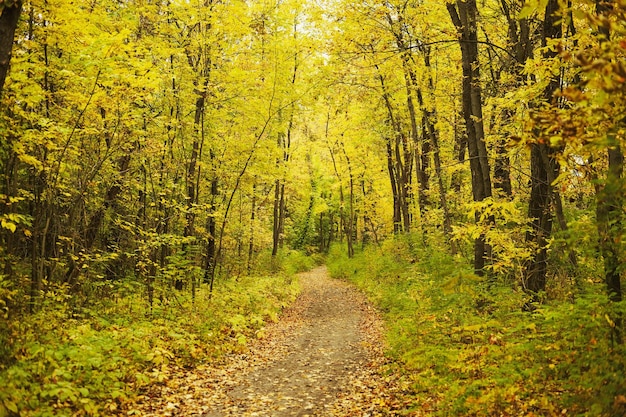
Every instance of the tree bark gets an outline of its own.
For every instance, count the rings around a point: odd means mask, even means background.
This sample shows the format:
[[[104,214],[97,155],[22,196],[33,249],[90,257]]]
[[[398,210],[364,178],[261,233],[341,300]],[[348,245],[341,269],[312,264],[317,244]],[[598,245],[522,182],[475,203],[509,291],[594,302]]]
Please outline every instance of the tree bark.
[[[394,206],[393,222],[395,234],[402,231],[409,232],[411,227],[409,183],[412,169],[412,155],[406,144],[406,138],[397,119],[384,78],[377,65],[374,65],[378,71],[378,78],[381,85],[382,96],[387,110],[388,117],[387,121],[393,133],[392,136],[387,137],[386,143],[388,171],[391,183]],[[405,148],[404,154],[400,149],[404,146]],[[403,153],[405,158],[404,162],[402,161]]]
[[[531,245],[534,253],[525,268],[524,273],[525,289],[535,295],[546,288],[548,251],[547,244],[552,232],[552,180],[557,178],[560,170],[556,157],[562,150],[551,146],[548,138],[542,138],[539,131],[535,129],[536,140],[531,145],[531,190],[528,213],[531,220],[531,229],[527,234],[526,239]],[[542,35],[542,46],[547,46],[549,40],[560,38],[562,34],[560,18],[557,13],[559,9],[558,0],[549,0],[545,10]],[[557,103],[554,94],[559,88],[561,83],[560,75],[553,77],[543,91],[543,100],[550,106],[556,107]],[[555,51],[546,50],[543,55],[545,59],[553,59],[556,55]]]
[[[477,6],[475,0],[457,0],[456,4],[447,2],[447,8],[458,35],[462,56],[463,88],[462,101],[470,163],[470,168],[472,179],[472,189],[474,201],[478,202],[490,197],[492,192],[491,188],[490,169],[485,141],[482,108],[482,97],[480,75],[480,65],[478,51],[477,26]],[[483,275],[490,249],[483,234],[474,241],[474,269],[476,274]],[[476,213],[476,221],[479,222],[480,213]]]
[[[623,211],[624,203],[624,186],[623,182],[624,156],[622,149],[615,135],[608,134],[609,146],[607,151],[608,169],[604,184],[596,184],[596,219],[599,238],[599,246],[604,262],[605,281],[610,300],[614,302],[620,302],[623,298],[621,283],[623,260],[620,255],[619,242],[623,235],[624,215]],[[622,344],[622,316],[618,314],[614,318],[613,336],[618,344]],[[596,0],[596,15],[607,15],[611,10],[613,6],[609,1]],[[602,26],[598,31],[605,38],[600,40],[601,44],[610,40],[611,34],[608,28]],[[625,120],[619,120],[618,124],[623,125]]]
[[[0,98],[2,95],[3,89],[9,69],[13,45],[14,36],[22,10],[22,0],[18,0],[12,3],[8,1],[4,1],[4,6],[0,14]]]
[[[391,14],[387,14],[386,18],[395,39],[396,45],[401,55],[407,100],[407,108],[411,127],[410,132],[412,151],[410,146],[407,146],[405,135],[398,130],[403,140],[404,157],[397,156],[398,161],[404,160],[405,169],[400,164],[404,185],[407,190],[405,198],[409,204],[414,200],[411,191],[411,179],[412,165],[415,165],[416,176],[418,181],[418,205],[421,216],[425,215],[429,203],[428,198],[429,182],[428,169],[430,154],[430,143],[429,130],[425,125],[428,121],[422,116],[422,134],[420,135],[415,100],[423,111],[424,105],[421,90],[418,84],[412,52],[405,39],[403,17],[399,15],[396,22]],[[409,216],[408,221],[404,220],[405,228],[412,222]],[[391,108],[390,101],[386,97],[388,112]],[[407,214],[410,215],[407,209]]]

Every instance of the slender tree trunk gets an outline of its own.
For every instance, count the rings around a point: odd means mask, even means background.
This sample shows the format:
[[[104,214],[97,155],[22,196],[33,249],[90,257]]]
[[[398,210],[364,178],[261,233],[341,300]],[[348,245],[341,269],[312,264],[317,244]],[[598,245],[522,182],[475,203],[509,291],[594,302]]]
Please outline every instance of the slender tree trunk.
[[[428,129],[429,142],[432,144],[433,153],[433,157],[438,183],[440,203],[443,213],[443,228],[444,234],[450,243],[452,254],[456,253],[456,246],[454,242],[451,238],[452,232],[452,221],[447,200],[447,191],[444,185],[443,173],[441,161],[439,141],[439,132],[436,128],[437,120],[437,110],[434,106],[435,100],[435,85],[433,80],[431,71],[430,50],[430,46],[423,46],[421,49],[423,53],[425,67],[428,72],[428,87],[430,92],[433,105],[431,111],[421,102],[423,110],[423,116],[426,122],[425,124]]]
[[[496,155],[494,167],[494,187],[502,193],[506,198],[510,199],[512,196],[512,186],[510,176],[510,159],[507,148],[508,138],[500,138],[496,144]],[[508,116],[508,111],[505,111],[503,115],[503,124],[508,122],[512,118]]]
[[[454,148],[455,161],[460,165],[464,164],[467,150],[467,136],[465,130],[461,128],[462,124],[458,119],[463,116],[455,112],[454,123],[454,133],[455,137]],[[454,194],[458,195],[461,193],[462,183],[461,171],[459,169],[453,173],[451,181],[451,189]]]
[[[280,201],[280,195],[281,183],[279,179],[276,179],[274,189],[273,214],[272,253],[272,257],[276,257],[278,253],[279,246],[280,232]]]
[[[325,243],[324,222],[324,214],[322,211],[319,216],[319,221],[318,225],[319,229],[318,235],[319,243],[318,245],[320,253],[325,253],[326,248],[325,247]]]
[[[334,213],[331,212],[329,215],[329,219],[328,222],[329,226],[328,231],[328,238],[325,246],[326,248],[326,252],[328,252],[330,248],[332,243],[335,239],[335,224]]]
[[[402,229],[402,224],[401,205],[399,192],[397,183],[395,170],[393,162],[393,156],[391,143],[391,139],[387,137],[386,143],[387,165],[388,173],[390,180],[390,184],[392,189],[393,205],[393,217],[394,233],[399,233]]]
[[[456,245],[452,238],[452,221],[447,201],[447,197],[446,188],[444,184],[442,167],[440,153],[438,132],[434,131],[432,133],[433,155],[435,170],[437,176],[441,207],[443,212],[443,229],[445,237],[450,243],[450,247],[453,254],[456,254],[457,250]]]
[[[623,298],[621,283],[623,264],[624,260],[620,252],[619,243],[623,236],[624,216],[624,186],[623,182],[624,166],[624,155],[618,139],[612,134],[608,134],[609,146],[607,151],[608,169],[604,185],[596,184],[596,220],[600,243],[599,247],[604,260],[605,281],[610,300],[614,302],[620,302]],[[623,343],[622,333],[623,317],[619,313],[613,319],[613,337],[618,344]],[[601,15],[608,14],[614,6],[608,1],[596,0],[596,14]],[[611,34],[608,28],[602,27],[598,31],[605,37],[600,43],[607,42],[611,39]],[[623,127],[624,119],[617,122]]]
[[[402,29],[396,30],[393,18],[387,13],[387,20],[396,40],[396,44],[401,54],[407,99],[407,108],[411,127],[410,132],[410,146],[407,145],[404,133],[398,128],[399,137],[403,137],[403,157],[399,153],[396,157],[398,161],[404,160],[405,167],[398,165],[399,172],[403,173],[404,186],[408,191],[404,197],[409,206],[413,199],[411,192],[412,165],[414,160],[416,175],[418,182],[418,205],[420,213],[423,217],[429,204],[427,194],[429,187],[428,167],[430,142],[427,131],[422,127],[422,135],[420,135],[415,100],[423,107],[423,101],[415,72],[411,49],[407,46]],[[410,227],[411,219],[405,217],[410,215],[407,209],[403,222],[406,230]],[[392,113],[390,100],[386,99],[388,111]],[[402,18],[398,17],[398,24],[402,26]],[[381,78],[381,84],[384,89],[384,83]],[[383,94],[387,95],[385,90]]]
[[[472,188],[474,201],[482,201],[491,196],[491,188],[490,171],[484,133],[483,122],[480,71],[477,36],[477,6],[475,0],[457,1],[456,6],[452,3],[447,3],[447,8],[453,23],[457,30],[462,56],[463,84],[463,114],[465,123],[472,179]],[[490,254],[490,249],[483,234],[474,241],[474,269],[476,274],[483,275],[487,259]],[[480,213],[476,213],[476,221],[480,222]]]
[[[348,220],[347,224],[348,246],[348,255],[350,258],[354,257],[354,246],[355,233],[356,224],[355,226],[356,217],[355,219],[354,196],[354,180],[351,167],[349,158],[348,158],[347,154],[345,155],[347,162],[348,166],[349,180],[349,201],[350,203]],[[345,147],[344,152],[345,154]]]
[[[388,171],[391,183],[394,206],[393,222],[395,234],[402,231],[406,232],[410,231],[410,207],[408,191],[409,187],[408,181],[411,176],[411,162],[413,157],[410,152],[403,153],[408,159],[408,163],[403,163],[401,149],[402,143],[406,143],[406,139],[398,121],[386,86],[384,78],[377,65],[376,65],[383,98],[387,110],[388,118],[388,122],[394,133],[393,137],[388,137],[386,141],[387,159]]]
[[[31,215],[33,219],[32,230],[30,254],[31,258],[31,277],[29,309],[30,313],[34,313],[37,307],[43,279],[43,258],[41,255],[41,245],[45,238],[45,232],[46,212],[43,199],[43,194],[45,181],[42,176],[43,172],[39,175],[34,175],[33,193],[34,198],[31,204]]]
[[[347,220],[345,222],[345,230],[347,238],[347,242],[348,256],[350,258],[354,257],[354,235],[355,223],[354,196],[354,181],[350,159],[343,144],[341,144],[342,151],[347,164],[349,180],[349,207],[347,216]]]
[[[251,208],[250,221],[249,234],[250,232],[249,240],[248,249],[247,272],[249,276],[251,273],[254,255],[255,235],[255,230],[256,210],[257,200],[256,193],[257,189],[256,178],[255,176],[255,182],[253,183],[252,196]]]
[[[531,144],[531,191],[528,214],[531,219],[531,230],[527,234],[526,239],[531,245],[534,250],[534,254],[527,264],[524,273],[526,289],[534,294],[545,290],[547,277],[547,265],[548,255],[547,243],[552,231],[552,209],[551,204],[553,191],[551,179],[557,178],[560,170],[556,157],[562,149],[550,147],[545,139],[540,138],[540,133],[536,131],[537,141]],[[556,39],[562,36],[560,18],[558,14],[559,6],[558,0],[549,0],[545,10],[545,18],[543,24],[542,45],[546,46],[549,39]],[[561,83],[560,76],[553,76],[543,93],[544,100],[552,106],[557,106],[554,94],[559,88]],[[544,59],[551,59],[556,56],[556,52],[547,50],[544,54]]]
[[[624,216],[623,212],[624,196],[623,176],[624,156],[618,144],[608,150],[608,171],[605,184],[597,194],[597,221],[600,240],[600,250],[604,259],[605,280],[609,297],[612,302],[621,302],[623,298],[621,285],[622,271],[624,263],[618,244],[623,234]],[[613,317],[612,336],[617,344],[623,344],[622,328],[623,324],[623,316],[617,312]]]
[[[217,198],[219,194],[219,182],[214,173],[211,181],[210,192],[210,206],[207,221],[207,230],[208,238],[205,259],[205,269],[203,281],[205,283],[209,283],[214,275],[217,264],[217,247],[216,242],[217,224],[215,216],[217,208]],[[212,150],[210,153],[212,162],[215,158]]]

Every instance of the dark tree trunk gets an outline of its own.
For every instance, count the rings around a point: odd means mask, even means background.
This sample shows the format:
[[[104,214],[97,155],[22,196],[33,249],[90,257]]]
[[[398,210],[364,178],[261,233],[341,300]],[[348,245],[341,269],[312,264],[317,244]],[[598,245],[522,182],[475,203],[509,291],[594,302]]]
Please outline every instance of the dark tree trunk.
[[[425,45],[421,47],[424,57],[424,64],[428,73],[428,87],[433,98],[433,107],[429,110],[420,99],[425,125],[428,130],[429,142],[432,146],[433,158],[439,191],[440,203],[443,214],[443,228],[444,234],[450,243],[452,253],[456,253],[456,246],[454,242],[451,238],[452,232],[452,221],[447,200],[447,191],[444,185],[439,142],[439,132],[436,128],[437,122],[437,111],[434,105],[435,87],[431,72],[430,47]]]
[[[459,121],[459,118],[463,116],[455,112],[454,127],[455,142],[454,143],[454,153],[456,161],[459,165],[463,165],[465,161],[467,149],[467,136],[464,128],[462,130],[462,125]],[[453,173],[451,181],[451,189],[454,194],[459,195],[461,192],[462,184],[461,171],[459,169]]]
[[[477,6],[475,0],[469,0],[465,1],[457,0],[456,4],[448,3],[447,8],[453,23],[457,30],[462,56],[463,88],[462,101],[470,163],[470,168],[472,179],[472,189],[474,201],[482,201],[491,196],[491,188],[490,169],[484,135],[482,107],[482,97],[480,75],[480,65],[478,51],[477,26]],[[485,266],[490,250],[483,235],[474,242],[474,269],[476,274],[483,275]],[[478,223],[480,214],[476,213],[476,220]]]
[[[388,173],[390,180],[390,184],[392,189],[393,205],[393,217],[394,233],[399,233],[402,229],[402,223],[401,204],[393,161],[393,154],[392,150],[391,139],[387,137],[386,143],[387,165]]]
[[[545,290],[547,269],[547,239],[551,236],[552,224],[552,219],[550,203],[551,199],[551,187],[548,181],[548,169],[552,169],[544,164],[542,154],[548,153],[545,145],[535,143],[531,145],[531,189],[528,214],[531,220],[532,229],[527,234],[526,240],[533,243],[533,246],[536,250],[525,270],[525,286],[528,291],[535,293]]]
[[[4,5],[0,14],[0,98],[2,95],[3,89],[10,65],[11,56],[15,31],[17,27],[22,9],[22,0],[17,0],[12,4],[8,0]]]
[[[624,160],[624,154],[617,138],[612,134],[607,136],[609,140],[608,157],[608,169],[604,183],[596,186],[596,219],[600,243],[599,247],[604,260],[604,266],[605,280],[610,300],[614,302],[620,302],[623,298],[621,284],[623,261],[620,256],[619,242],[622,238],[624,222],[624,186],[623,182]],[[621,315],[616,315],[613,319],[615,325],[613,329],[613,336],[617,343],[623,343],[622,336],[622,325],[623,319]],[[611,2],[596,0],[596,14],[601,15],[609,14],[613,6]],[[610,41],[611,34],[608,28],[602,26],[598,31],[605,37],[600,42]],[[619,124],[623,125],[625,120],[619,120]]]
[[[215,215],[217,207],[217,198],[219,194],[219,182],[217,178],[213,177],[210,188],[210,207],[207,219],[207,230],[208,238],[205,259],[205,268],[203,281],[208,284],[214,275],[217,262],[216,228],[217,222],[216,223]],[[215,160],[215,156],[211,150],[210,155],[211,161]]]
[[[507,149],[508,138],[501,138],[496,144],[496,157],[494,165],[494,188],[498,189],[505,196],[510,199],[512,196],[512,186],[510,176],[510,158]],[[503,120],[510,120],[510,117],[503,115]]]
[[[381,85],[382,96],[387,110],[388,117],[387,122],[391,128],[393,133],[393,137],[388,137],[386,141],[387,159],[388,171],[391,183],[394,207],[393,220],[395,234],[402,231],[409,232],[411,226],[410,203],[411,199],[410,190],[410,181],[412,169],[413,154],[410,152],[406,138],[397,119],[384,78],[377,65],[375,66],[378,71],[378,78]]]
[[[623,232],[623,196],[624,190],[622,177],[623,177],[624,156],[619,145],[615,144],[608,150],[608,171],[603,185],[596,188],[596,211],[601,253],[604,259],[605,279],[610,299],[617,302],[622,300],[621,279],[621,261],[619,253],[618,243]]]
[[[531,143],[531,190],[528,213],[531,220],[531,230],[527,234],[526,239],[531,245],[534,254],[528,262],[524,272],[525,286],[527,290],[534,294],[545,290],[547,273],[547,242],[551,235],[552,229],[552,180],[557,178],[560,170],[556,157],[562,150],[550,146],[547,139],[541,138],[539,132],[535,131],[537,141]],[[562,36],[560,18],[558,14],[559,6],[558,0],[549,0],[546,6],[542,37],[542,45],[546,46],[549,39],[556,39]],[[557,105],[554,94],[559,88],[561,83],[560,76],[553,76],[543,93],[544,100],[551,106]],[[547,50],[544,54],[544,59],[551,59],[556,56],[556,52]]]
[[[285,180],[285,178],[280,178],[275,181],[274,207],[273,212],[273,237],[272,256],[275,257],[283,244],[284,226],[286,218]],[[293,115],[292,113],[288,126],[286,134],[278,134],[278,146],[282,153],[282,158],[277,163],[278,167],[285,167],[289,161],[290,157],[291,136],[293,125]]]
[[[346,160],[348,170],[349,182],[349,209],[347,214],[347,218],[345,222],[345,230],[347,238],[347,243],[348,255],[349,259],[354,257],[354,242],[355,238],[354,234],[356,217],[355,219],[354,198],[354,179],[350,159],[342,143],[341,145],[343,154]]]
[[[281,181],[276,178],[274,188],[273,213],[272,243],[272,257],[276,257],[278,253],[280,236],[280,232],[281,200]]]
[[[250,232],[248,248],[247,271],[248,275],[251,275],[254,254],[255,238],[255,228],[256,212],[257,200],[256,193],[257,189],[256,178],[255,176],[255,181],[253,185],[252,194],[251,208],[250,221],[249,234]]]
[[[196,171],[199,155],[201,138],[199,137],[203,135],[202,128],[202,119],[204,111],[205,99],[203,95],[196,99],[194,122],[194,130],[195,136],[192,143],[192,148],[187,167],[186,181],[187,191],[187,210],[185,218],[186,220],[184,231],[184,237],[190,237],[194,235],[195,211],[195,206],[197,202],[196,175]]]
[[[196,100],[194,119],[194,135],[191,152],[187,166],[186,177],[186,183],[187,193],[186,197],[187,205],[187,211],[185,215],[185,225],[183,235],[186,238],[195,238],[195,219],[196,217],[195,208],[198,202],[200,180],[198,162],[204,138],[204,128],[203,124],[205,105],[205,93],[208,83],[208,78],[206,78],[203,87]],[[196,280],[192,274],[191,278],[191,285],[192,299],[195,299],[196,285]],[[187,255],[189,248],[189,243],[187,242],[182,245],[183,252]],[[175,284],[177,289],[183,286],[178,279]]]

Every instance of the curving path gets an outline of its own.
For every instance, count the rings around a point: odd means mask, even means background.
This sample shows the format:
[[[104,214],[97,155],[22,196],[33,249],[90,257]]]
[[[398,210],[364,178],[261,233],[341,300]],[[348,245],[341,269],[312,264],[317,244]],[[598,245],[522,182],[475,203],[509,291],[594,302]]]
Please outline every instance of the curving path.
[[[303,292],[276,324],[269,326],[266,339],[252,345],[248,353],[235,356],[223,368],[207,369],[189,376],[190,380],[176,392],[164,393],[173,399],[154,415],[221,417],[226,416],[364,416],[393,415],[387,410],[394,382],[380,374],[380,367],[384,361],[381,338],[381,324],[375,312],[361,293],[348,284],[329,278],[325,267],[321,267],[299,276]]]

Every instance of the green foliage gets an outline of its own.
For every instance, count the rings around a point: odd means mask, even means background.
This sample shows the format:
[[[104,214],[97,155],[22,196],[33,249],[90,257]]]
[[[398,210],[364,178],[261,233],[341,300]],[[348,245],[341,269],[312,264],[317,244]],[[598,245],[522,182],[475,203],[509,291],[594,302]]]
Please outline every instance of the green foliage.
[[[574,302],[553,301],[530,313],[523,311],[528,296],[512,287],[488,281],[473,274],[462,260],[454,258],[441,250],[408,245],[411,236],[385,242],[381,248],[369,247],[350,261],[337,247],[330,251],[328,262],[329,270],[334,277],[350,279],[366,292],[385,315],[389,352],[412,389],[407,393],[413,408],[443,416],[452,415],[490,416],[495,415],[591,415],[620,416],[625,412],[623,399],[626,392],[625,348],[611,340],[613,317],[624,317],[624,306],[611,305],[603,294],[601,286],[588,288],[585,296],[577,298]]]
[[[321,264],[322,259],[318,256],[309,256],[300,250],[286,249],[281,249],[276,256],[271,256],[271,250],[266,250],[258,256],[257,260],[256,271],[263,272],[282,273],[288,275],[292,275],[296,273],[307,271],[311,269],[317,264]]]
[[[0,367],[0,415],[45,416],[108,415],[132,409],[132,404],[139,394],[153,384],[164,381],[178,367],[190,366],[217,358],[226,353],[244,351],[247,340],[263,336],[263,327],[267,322],[276,320],[281,310],[292,301],[297,291],[297,282],[285,277],[265,277],[227,280],[210,299],[206,288],[197,293],[195,302],[188,294],[169,291],[159,296],[152,309],[144,309],[142,300],[132,294],[116,300],[117,308],[113,309],[98,305],[89,310],[93,315],[86,319],[69,318],[69,311],[59,303],[44,309],[34,316],[11,322],[8,328],[0,328],[5,352]]]

